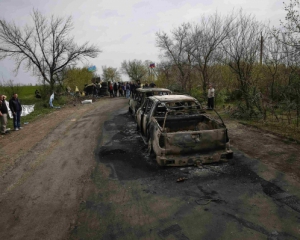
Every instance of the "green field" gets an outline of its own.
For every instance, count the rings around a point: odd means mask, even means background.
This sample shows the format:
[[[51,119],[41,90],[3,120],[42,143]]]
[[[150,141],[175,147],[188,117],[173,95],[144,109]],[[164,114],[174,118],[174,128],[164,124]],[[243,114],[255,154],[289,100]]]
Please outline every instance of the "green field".
[[[0,86],[0,94],[3,94],[7,96],[7,100],[8,102],[13,93],[17,93],[22,105],[35,105],[34,111],[26,116],[21,116],[21,125],[27,122],[29,123],[40,117],[44,116],[44,115],[57,110],[57,109],[50,108],[49,103],[50,94],[46,94],[41,98],[35,98],[35,91],[38,90],[42,93],[45,92],[42,86]],[[68,98],[67,96],[55,96],[53,103],[54,106],[63,106],[67,102]],[[9,119],[7,127],[13,129],[13,124],[12,119]]]

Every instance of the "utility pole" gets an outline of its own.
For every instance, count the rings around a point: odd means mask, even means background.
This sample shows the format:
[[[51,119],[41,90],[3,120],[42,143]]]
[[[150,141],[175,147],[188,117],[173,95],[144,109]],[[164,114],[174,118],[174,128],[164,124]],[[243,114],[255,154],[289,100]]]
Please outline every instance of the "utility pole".
[[[262,33],[261,31],[260,45],[260,65],[262,65],[262,61],[263,49],[263,38]]]

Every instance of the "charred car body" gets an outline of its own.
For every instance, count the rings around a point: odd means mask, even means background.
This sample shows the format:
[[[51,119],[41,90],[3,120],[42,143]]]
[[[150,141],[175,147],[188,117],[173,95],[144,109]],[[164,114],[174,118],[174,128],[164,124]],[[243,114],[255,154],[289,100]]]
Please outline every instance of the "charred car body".
[[[172,93],[171,90],[164,88],[138,88],[137,90],[136,88],[136,93],[129,101],[129,112],[133,115],[135,115],[136,112],[144,102],[146,98],[150,96],[161,95],[168,95]]]
[[[162,166],[177,166],[198,165],[208,163],[223,161],[227,161],[233,157],[233,153],[231,149],[226,127],[222,119],[216,119],[209,115],[196,99],[187,95],[166,95],[162,96],[156,96],[148,97],[143,104],[137,111],[136,116],[137,124],[137,128],[141,133],[149,148],[149,151],[155,155],[157,163]]]

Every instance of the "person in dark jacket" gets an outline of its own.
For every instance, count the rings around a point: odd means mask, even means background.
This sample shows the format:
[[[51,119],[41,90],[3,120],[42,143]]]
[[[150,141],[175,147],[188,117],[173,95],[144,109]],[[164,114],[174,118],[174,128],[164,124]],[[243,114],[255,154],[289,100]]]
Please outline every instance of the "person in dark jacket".
[[[118,87],[117,83],[115,82],[113,85],[113,96],[116,97],[117,97]]]
[[[126,98],[130,98],[130,84],[128,81],[126,84]]]
[[[15,92],[9,102],[9,107],[12,113],[13,117],[14,130],[17,131],[21,129],[22,129],[20,125],[20,120],[21,116],[22,108],[21,104],[18,98],[18,94],[16,93]]]
[[[8,109],[5,102],[6,96],[4,95],[0,95],[0,116],[1,130],[1,134],[6,134],[8,129],[6,129],[7,121]]]
[[[119,83],[119,97],[123,96],[123,84],[121,83]]]
[[[112,83],[109,83],[109,89],[110,97],[114,97],[113,91],[113,87]]]

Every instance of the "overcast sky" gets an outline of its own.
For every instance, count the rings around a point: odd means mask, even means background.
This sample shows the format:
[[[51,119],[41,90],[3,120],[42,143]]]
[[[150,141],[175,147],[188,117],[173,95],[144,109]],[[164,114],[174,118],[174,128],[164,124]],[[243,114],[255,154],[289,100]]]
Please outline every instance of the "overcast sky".
[[[210,14],[217,11],[221,14],[228,14],[231,10],[241,8],[247,13],[253,14],[257,20],[267,23],[268,21],[273,26],[279,26],[279,19],[284,20],[285,15],[284,6],[281,0],[187,0],[127,0],[125,1],[115,0],[16,0],[0,0],[0,18],[10,22],[13,21],[18,25],[31,24],[31,15],[33,8],[38,9],[44,15],[49,16],[54,15],[62,17],[72,15],[74,27],[72,34],[78,43],[82,43],[88,41],[99,46],[102,51],[96,59],[89,59],[89,64],[97,66],[97,73],[102,74],[102,66],[113,67],[119,69],[122,61],[137,59],[142,61],[147,60],[155,62],[159,62],[159,51],[155,44],[155,33],[159,31],[164,31],[168,33],[183,22],[196,22],[204,14]],[[30,83],[34,84],[38,82],[36,78],[20,69],[17,76],[13,73],[14,63],[7,59],[0,61],[0,81],[7,81],[11,79],[16,83],[26,84]],[[128,80],[125,76],[122,80]]]

